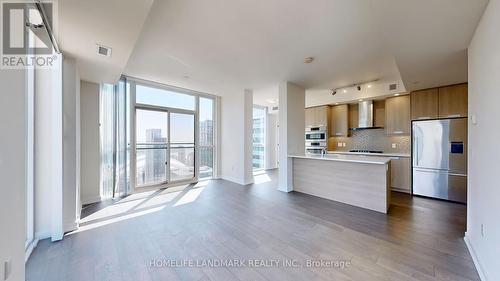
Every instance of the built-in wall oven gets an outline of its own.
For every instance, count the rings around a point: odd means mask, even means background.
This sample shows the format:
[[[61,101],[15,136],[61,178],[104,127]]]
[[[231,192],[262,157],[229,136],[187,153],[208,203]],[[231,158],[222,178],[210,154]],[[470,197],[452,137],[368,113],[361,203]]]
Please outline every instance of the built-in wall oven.
[[[325,127],[326,126],[318,126],[314,127],[306,127],[305,136],[305,140],[308,141],[326,141],[327,139],[327,131]]]
[[[327,149],[327,131],[325,126],[317,126],[313,127],[306,127],[305,136],[305,145],[306,149],[305,154],[321,154],[322,150]]]

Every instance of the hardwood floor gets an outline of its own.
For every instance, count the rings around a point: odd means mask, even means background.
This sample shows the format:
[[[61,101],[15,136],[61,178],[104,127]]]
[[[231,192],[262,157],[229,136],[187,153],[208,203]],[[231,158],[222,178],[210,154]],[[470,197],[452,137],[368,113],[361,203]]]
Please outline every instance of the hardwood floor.
[[[52,243],[46,240],[40,242],[27,263],[26,280],[413,280],[480,280],[462,238],[465,230],[466,209],[463,205],[393,193],[393,203],[387,215],[295,192],[283,193],[276,190],[276,171],[256,176],[258,184],[243,186],[222,180],[217,180],[195,186],[181,187],[133,195],[110,204],[102,204],[101,209],[85,216],[81,231],[67,235],[63,241]],[[200,262],[204,260],[219,261],[241,260],[246,266],[207,267],[183,266],[182,262]],[[308,262],[321,260],[332,264],[321,267],[306,267]],[[264,266],[263,262],[280,261],[280,266]],[[283,265],[283,261],[294,262],[292,267]],[[173,266],[161,266],[170,262]]]

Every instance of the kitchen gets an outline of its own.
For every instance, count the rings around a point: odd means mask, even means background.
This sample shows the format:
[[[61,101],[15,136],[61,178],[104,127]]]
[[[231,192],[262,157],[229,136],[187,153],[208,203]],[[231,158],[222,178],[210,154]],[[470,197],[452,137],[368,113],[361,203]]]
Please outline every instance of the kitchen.
[[[313,107],[305,108],[305,137],[306,147],[305,156],[290,155],[293,160],[293,174],[294,190],[337,201],[385,213],[389,210],[391,191],[461,203],[467,203],[467,84],[459,84],[405,93],[395,93],[375,99],[360,99]],[[336,171],[345,170],[338,175]]]

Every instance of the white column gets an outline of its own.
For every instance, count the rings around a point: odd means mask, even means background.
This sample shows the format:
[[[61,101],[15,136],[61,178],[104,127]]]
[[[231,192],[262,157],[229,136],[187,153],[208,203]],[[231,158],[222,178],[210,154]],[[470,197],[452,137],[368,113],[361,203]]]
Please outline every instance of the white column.
[[[252,162],[253,156],[253,91],[245,88],[244,93],[244,153],[243,157],[244,163],[244,167],[243,176],[245,184],[253,183],[253,166]]]
[[[279,86],[279,161],[280,165],[279,172],[279,179],[278,190],[285,192],[289,192],[293,190],[292,171],[292,162],[288,155],[305,155],[305,89],[289,82],[282,82]]]
[[[221,121],[221,154],[222,178],[236,183],[244,185],[253,183],[252,164],[252,135],[253,123],[252,119],[253,111],[253,90],[244,90],[242,94],[233,95],[229,95],[222,98]]]

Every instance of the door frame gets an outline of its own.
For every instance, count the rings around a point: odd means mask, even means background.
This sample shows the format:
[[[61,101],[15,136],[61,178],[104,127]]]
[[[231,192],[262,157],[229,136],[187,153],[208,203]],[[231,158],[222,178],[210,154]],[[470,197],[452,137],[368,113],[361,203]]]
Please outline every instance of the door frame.
[[[131,185],[132,189],[132,193],[153,187],[158,187],[162,186],[167,187],[174,185],[185,183],[192,183],[198,181],[197,160],[198,143],[196,139],[198,135],[198,127],[196,123],[197,117],[196,110],[190,110],[145,104],[136,103],[133,108],[133,122],[131,122],[131,159],[130,166],[131,170],[130,173],[134,178],[133,184]],[[136,149],[137,138],[136,131],[137,117],[136,110],[147,110],[167,113],[167,129],[168,133],[167,152],[167,163],[165,167],[166,171],[166,181],[161,183],[137,186],[136,177],[136,171],[137,147]],[[171,146],[171,128],[170,123],[171,121],[170,114],[175,113],[193,115],[194,129],[193,136],[194,134],[194,172],[192,178],[180,180],[171,181],[170,170]]]

